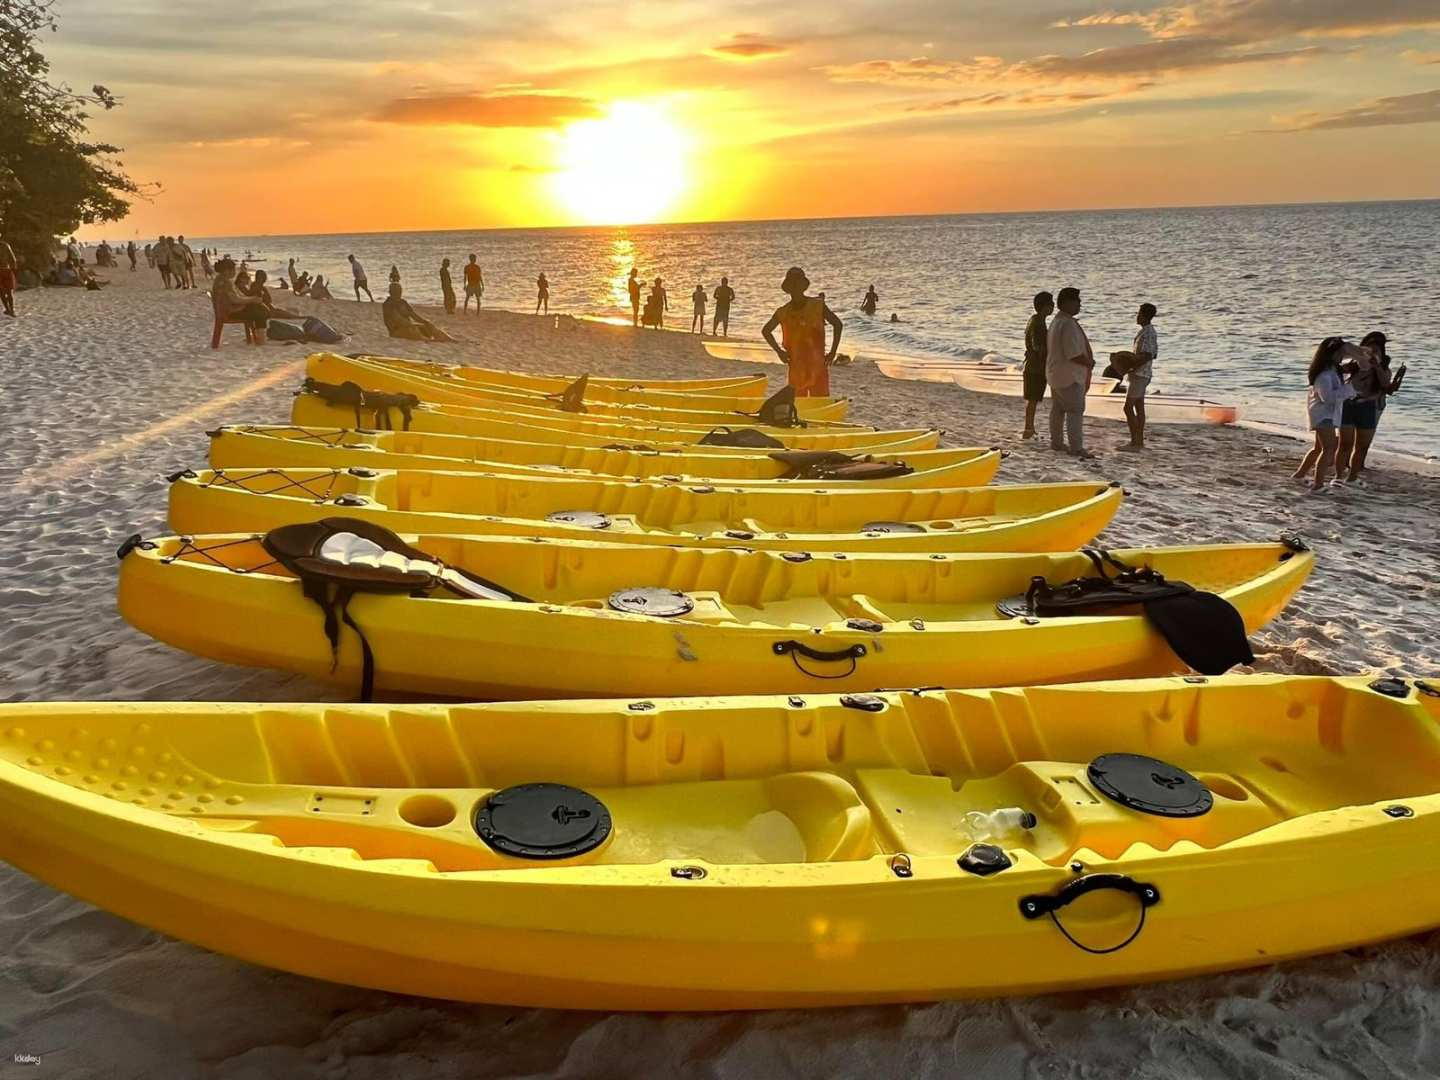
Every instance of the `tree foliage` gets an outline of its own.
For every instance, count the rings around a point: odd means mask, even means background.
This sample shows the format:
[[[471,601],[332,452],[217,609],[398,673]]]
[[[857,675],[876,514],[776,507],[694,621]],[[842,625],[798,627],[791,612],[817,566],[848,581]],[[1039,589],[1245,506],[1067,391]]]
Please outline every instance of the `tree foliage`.
[[[0,232],[30,266],[46,266],[54,238],[73,232],[82,225],[122,219],[128,211],[127,195],[139,194],[139,186],[126,175],[117,157],[120,148],[92,140],[88,131],[89,108],[110,109],[118,105],[113,93],[98,84],[84,94],[51,80],[49,64],[39,47],[40,36],[55,29],[54,0],[0,0]]]

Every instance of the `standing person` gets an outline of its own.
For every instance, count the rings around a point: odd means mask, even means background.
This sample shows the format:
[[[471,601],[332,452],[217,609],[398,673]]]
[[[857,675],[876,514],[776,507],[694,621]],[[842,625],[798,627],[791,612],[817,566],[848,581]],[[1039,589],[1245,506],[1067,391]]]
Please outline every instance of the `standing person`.
[[[652,325],[658,329],[664,329],[664,315],[668,308],[668,292],[664,287],[662,278],[657,277],[652,283],[651,292],[646,305],[648,312],[653,316]]]
[[[200,260],[203,275],[208,282],[213,278],[213,267],[207,250],[202,248]]]
[[[545,274],[542,270],[537,279],[537,302],[535,311],[536,315],[540,314],[542,307],[548,316],[549,283]]]
[[[82,249],[77,240],[73,235],[69,240],[66,246],[67,260],[71,266],[77,268],[83,264],[83,254]]]
[[[456,309],[456,300],[450,268],[450,260],[447,256],[442,261],[439,273],[444,308],[447,314],[453,316]]]
[[[731,304],[735,297],[735,293],[728,283],[728,277],[722,276],[720,284],[713,293],[715,304],[712,326],[712,337],[716,334],[718,328],[723,325],[723,335],[728,338],[728,327]]]
[[[182,235],[176,245],[180,252],[180,275],[184,282],[184,288],[194,289],[194,253],[190,247],[189,243],[185,243]],[[170,271],[175,272],[174,258],[170,258]]]
[[[166,289],[171,289],[171,251],[168,237],[161,234],[155,246],[155,263]]]
[[[1094,365],[1093,351],[1085,333],[1075,317],[1081,311],[1081,297],[1078,288],[1067,287],[1060,290],[1057,300],[1058,311],[1051,321],[1047,335],[1046,375],[1052,401],[1049,424],[1051,448],[1057,451],[1066,451],[1065,439],[1068,434],[1069,453],[1078,458],[1089,459],[1096,456],[1084,449],[1083,426],[1087,390]]]
[[[1358,349],[1351,347],[1348,356],[1356,365],[1350,380],[1356,396],[1344,402],[1340,425],[1336,472],[1337,480],[1356,481],[1363,470],[1388,396],[1398,390],[1405,374],[1403,366],[1392,378],[1389,357],[1386,352],[1387,338],[1382,332],[1372,331],[1362,338]]]
[[[291,257],[288,261],[287,266],[287,276],[291,290],[297,291],[298,274],[295,257]]]
[[[1314,443],[1293,475],[1293,479],[1302,479],[1314,468],[1312,492],[1322,489],[1326,472],[1334,464],[1339,447],[1339,431],[1343,408],[1355,396],[1354,388],[1343,380],[1339,365],[1352,348],[1339,337],[1326,337],[1316,349],[1307,374],[1308,383],[1307,404],[1308,427],[1316,434]],[[1336,483],[1340,480],[1337,469]]]
[[[1035,420],[1038,406],[1045,396],[1047,378],[1046,371],[1048,351],[1048,331],[1047,320],[1055,311],[1054,298],[1049,291],[1040,291],[1033,299],[1034,312],[1028,321],[1025,332],[1025,347],[1023,371],[1023,389],[1025,404],[1023,439],[1032,439],[1036,437]]]
[[[638,328],[640,321],[640,304],[641,288],[637,270],[633,265],[627,280],[627,289],[629,300],[632,310],[632,325]]]
[[[693,311],[691,332],[704,333],[704,326],[708,297],[703,284],[698,283],[692,295]]]
[[[472,297],[474,298],[478,317],[480,313],[484,287],[483,270],[478,266],[476,254],[471,253],[463,271],[465,295],[462,313],[468,312],[468,306]],[[544,291],[548,298],[548,286]],[[543,273],[540,279],[543,283],[544,277]]]
[[[788,383],[799,397],[829,395],[829,366],[836,356],[843,331],[843,324],[821,299],[805,296],[810,283],[801,267],[790,267],[780,287],[790,298],[786,304],[778,308],[762,329],[762,336],[788,368]],[[825,323],[833,328],[833,337],[828,353],[825,347]],[[777,325],[782,331],[783,347],[773,337]]]
[[[155,266],[154,250],[151,244],[147,243],[144,247],[144,253],[147,263],[147,267],[153,269]]]
[[[360,294],[363,290],[371,303],[376,302],[368,287],[368,281],[364,267],[353,253],[346,257],[352,268],[353,282],[356,302],[360,301]]]
[[[16,257],[12,247],[6,240],[0,238],[0,304],[3,308],[4,314],[13,319],[17,317],[14,304],[14,292],[16,288],[18,267]]]
[[[137,267],[137,249],[133,240],[127,242],[126,251],[130,266],[131,273],[135,271]]]
[[[879,297],[873,282],[868,288],[860,306],[862,313],[870,316],[874,315],[878,307]]]
[[[1136,362],[1127,374],[1127,387],[1124,411],[1132,442],[1119,448],[1125,451],[1139,451],[1144,449],[1144,433],[1146,421],[1145,396],[1153,375],[1153,361],[1158,355],[1158,337],[1153,321],[1157,313],[1156,306],[1148,302],[1140,304],[1135,321],[1140,328],[1134,339],[1132,350]]]

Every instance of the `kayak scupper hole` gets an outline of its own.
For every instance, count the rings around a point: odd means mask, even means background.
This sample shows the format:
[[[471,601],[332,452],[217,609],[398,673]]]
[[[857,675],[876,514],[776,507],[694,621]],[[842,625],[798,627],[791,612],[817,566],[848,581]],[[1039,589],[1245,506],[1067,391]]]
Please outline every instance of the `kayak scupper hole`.
[[[956,524],[952,521],[946,520],[938,520],[929,523],[931,528],[939,530],[945,530],[954,528]]]
[[[458,810],[450,800],[432,794],[420,794],[409,797],[399,807],[400,817],[408,824],[422,828],[438,828],[451,824]]]
[[[1284,763],[1275,758],[1268,756],[1264,756],[1259,759],[1260,763],[1275,771],[1283,773],[1288,773],[1289,769]]]
[[[1233,801],[1247,801],[1248,793],[1244,788],[1227,777],[1215,776],[1206,776],[1203,781],[1212,793]]]

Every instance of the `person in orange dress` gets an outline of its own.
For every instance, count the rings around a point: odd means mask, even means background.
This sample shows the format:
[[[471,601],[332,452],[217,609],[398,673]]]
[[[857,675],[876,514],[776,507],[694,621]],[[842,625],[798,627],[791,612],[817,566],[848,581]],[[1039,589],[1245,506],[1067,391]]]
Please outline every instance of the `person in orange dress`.
[[[762,335],[789,370],[788,381],[798,397],[829,396],[829,365],[833,363],[841,340],[843,324],[822,299],[805,296],[810,283],[801,267],[790,267],[780,287],[791,299],[778,309],[762,329]],[[825,323],[832,327],[833,333],[828,352],[825,345]],[[774,331],[778,326],[782,333],[783,346],[774,338]]]

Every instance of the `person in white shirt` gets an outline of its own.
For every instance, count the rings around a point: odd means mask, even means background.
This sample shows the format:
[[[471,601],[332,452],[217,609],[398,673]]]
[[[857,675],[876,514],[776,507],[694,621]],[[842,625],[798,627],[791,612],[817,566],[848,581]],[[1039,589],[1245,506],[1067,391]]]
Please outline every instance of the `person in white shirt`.
[[[352,267],[355,296],[356,301],[360,301],[360,294],[363,289],[371,303],[375,302],[374,298],[369,289],[366,272],[363,266],[353,254],[349,254],[347,258]]]
[[[1087,392],[1094,364],[1093,351],[1086,335],[1075,317],[1081,309],[1080,291],[1072,286],[1061,289],[1056,299],[1058,310],[1052,319],[1047,334],[1046,376],[1052,399],[1050,418],[1051,449],[1058,451],[1066,451],[1065,438],[1068,433],[1070,455],[1087,459],[1096,456],[1084,450],[1083,421]]]
[[[1144,400],[1153,375],[1153,361],[1158,355],[1158,340],[1153,320],[1158,312],[1154,304],[1141,303],[1135,321],[1140,328],[1134,339],[1132,350],[1136,364],[1128,373],[1124,412],[1131,437],[1131,443],[1118,449],[1126,451],[1139,451],[1144,449],[1144,433],[1146,417]]]
[[[1344,403],[1355,395],[1355,389],[1341,376],[1340,361],[1360,351],[1339,337],[1327,337],[1317,346],[1308,371],[1307,416],[1309,429],[1315,433],[1314,443],[1293,475],[1293,479],[1302,479],[1314,468],[1312,491],[1322,490],[1327,473],[1334,463],[1339,446],[1339,431]]]

